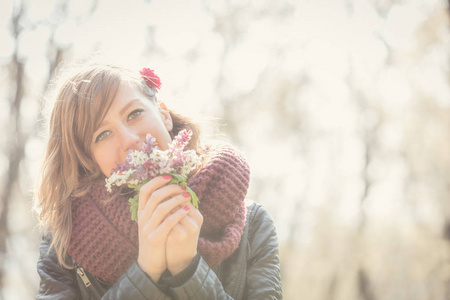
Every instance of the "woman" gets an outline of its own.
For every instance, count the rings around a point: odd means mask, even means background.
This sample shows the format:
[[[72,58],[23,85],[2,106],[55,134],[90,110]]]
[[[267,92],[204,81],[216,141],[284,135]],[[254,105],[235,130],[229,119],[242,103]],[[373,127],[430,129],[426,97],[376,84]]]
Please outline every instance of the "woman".
[[[37,299],[281,299],[281,286],[277,238],[273,222],[267,212],[260,205],[244,203],[249,183],[249,169],[245,159],[232,147],[227,145],[201,146],[199,126],[189,119],[169,109],[155,98],[160,85],[159,77],[149,69],[143,69],[140,73],[109,65],[89,65],[66,80],[59,89],[51,112],[46,152],[35,197],[43,229],[43,235],[37,267],[41,280]],[[201,201],[198,210],[190,203],[190,196],[183,185],[169,184],[171,175],[154,177],[139,190],[138,222],[131,221],[128,202],[130,191],[124,188],[111,194],[106,191],[105,180],[118,163],[124,162],[129,150],[140,150],[148,133],[154,137],[159,148],[165,150],[175,134],[184,129],[194,132],[188,147],[205,157],[202,166],[189,177],[188,184]]]

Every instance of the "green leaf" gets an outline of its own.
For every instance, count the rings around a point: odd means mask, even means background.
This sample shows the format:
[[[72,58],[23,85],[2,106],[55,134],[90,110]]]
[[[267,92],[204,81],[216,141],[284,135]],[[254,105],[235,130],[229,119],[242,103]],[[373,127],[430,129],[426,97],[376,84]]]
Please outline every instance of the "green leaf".
[[[130,205],[130,209],[131,217],[132,220],[137,222],[138,221],[137,214],[139,203],[139,194],[137,194],[133,197],[131,199],[130,197],[128,201]]]
[[[169,184],[182,184],[182,183],[186,184],[187,177],[179,174],[173,173],[171,173],[172,177],[171,182],[170,180]]]
[[[188,191],[191,197],[191,203],[192,203],[194,207],[198,209],[199,207],[198,203],[199,201],[199,200],[194,191],[188,187],[187,186],[187,191]]]

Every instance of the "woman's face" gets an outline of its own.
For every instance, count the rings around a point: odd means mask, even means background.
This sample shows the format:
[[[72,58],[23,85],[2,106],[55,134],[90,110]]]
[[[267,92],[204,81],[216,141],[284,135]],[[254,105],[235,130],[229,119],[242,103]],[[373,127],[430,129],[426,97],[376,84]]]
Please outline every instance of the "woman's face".
[[[169,112],[154,104],[136,89],[125,85],[121,85],[103,121],[100,126],[94,133],[91,144],[91,151],[94,159],[97,163],[106,177],[111,176],[111,170],[117,166],[116,163],[123,163],[129,150],[137,150],[141,149],[148,133],[154,137],[159,148],[163,150],[168,149],[168,144],[172,141],[169,133],[173,125]]]

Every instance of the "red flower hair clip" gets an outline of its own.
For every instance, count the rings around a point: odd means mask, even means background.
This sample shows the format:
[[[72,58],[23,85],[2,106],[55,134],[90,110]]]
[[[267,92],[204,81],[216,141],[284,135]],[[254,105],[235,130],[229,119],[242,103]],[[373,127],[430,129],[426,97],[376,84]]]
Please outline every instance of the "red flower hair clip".
[[[159,77],[154,72],[154,71],[148,68],[143,68],[140,72],[141,75],[144,80],[149,87],[155,89],[155,90],[159,90],[161,86],[161,81]]]

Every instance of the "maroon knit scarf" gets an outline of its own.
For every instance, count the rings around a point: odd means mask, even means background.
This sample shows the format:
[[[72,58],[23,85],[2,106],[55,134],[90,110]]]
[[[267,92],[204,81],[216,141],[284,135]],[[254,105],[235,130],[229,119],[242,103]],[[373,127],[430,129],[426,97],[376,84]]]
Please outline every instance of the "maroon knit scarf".
[[[68,253],[76,260],[78,264],[97,277],[109,283],[115,283],[138,256],[138,232],[137,223],[131,220],[128,202],[129,195],[125,196],[119,196],[108,202],[111,196],[106,190],[103,182],[93,186],[87,195],[73,200],[72,208],[73,228]],[[217,265],[231,255],[238,246],[245,225],[246,217],[244,201],[249,183],[249,168],[247,162],[234,148],[222,144],[210,150],[208,160],[204,167],[188,181],[189,187],[193,189],[200,200],[200,211],[204,218],[198,245],[198,251],[211,267]]]

